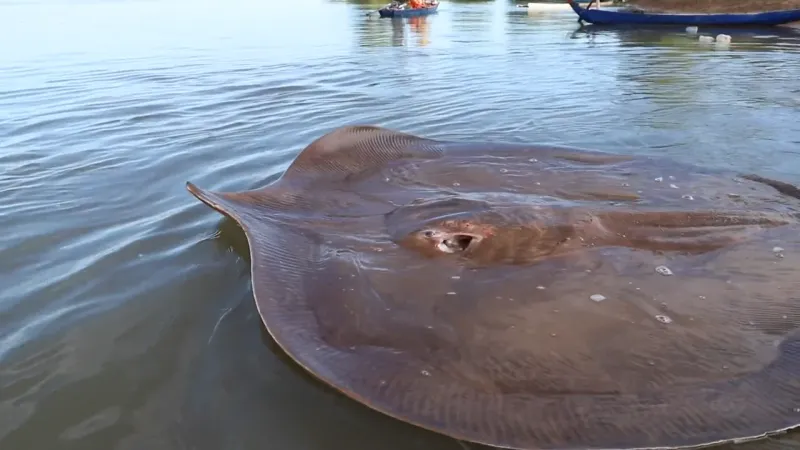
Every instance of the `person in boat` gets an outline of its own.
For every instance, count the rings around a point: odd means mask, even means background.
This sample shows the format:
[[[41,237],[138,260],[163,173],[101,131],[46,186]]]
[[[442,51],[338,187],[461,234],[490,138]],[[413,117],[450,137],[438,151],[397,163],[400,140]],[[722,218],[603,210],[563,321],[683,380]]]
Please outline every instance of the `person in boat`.
[[[411,9],[416,9],[425,8],[427,5],[425,0],[409,0],[408,4]]]

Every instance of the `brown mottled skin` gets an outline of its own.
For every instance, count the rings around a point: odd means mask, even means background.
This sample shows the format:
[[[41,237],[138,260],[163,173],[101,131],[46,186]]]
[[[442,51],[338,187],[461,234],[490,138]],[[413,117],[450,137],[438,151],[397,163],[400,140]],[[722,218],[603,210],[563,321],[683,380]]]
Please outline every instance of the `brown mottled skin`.
[[[800,192],[793,185],[753,175],[745,176],[658,159],[549,146],[433,140],[375,127],[342,127],[317,139],[301,152],[279,180],[257,190],[217,194],[188,183],[189,191],[207,205],[236,221],[244,229],[250,247],[253,292],[259,315],[278,345],[301,367],[349,397],[389,416],[462,440],[513,449],[558,449],[687,447],[761,436],[800,425],[800,238]]]

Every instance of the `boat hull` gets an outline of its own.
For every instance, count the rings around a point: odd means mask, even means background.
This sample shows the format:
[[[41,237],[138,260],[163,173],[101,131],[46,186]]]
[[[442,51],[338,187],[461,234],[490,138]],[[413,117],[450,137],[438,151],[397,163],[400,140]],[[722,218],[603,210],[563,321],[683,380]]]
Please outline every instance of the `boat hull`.
[[[773,11],[758,13],[734,14],[676,14],[646,13],[585,9],[572,0],[568,0],[569,5],[582,21],[600,25],[675,25],[698,26],[771,26],[780,25],[800,20],[800,9]]]
[[[435,13],[437,10],[439,5],[438,3],[430,7],[413,9],[399,9],[383,8],[378,11],[381,18],[385,18],[398,17],[413,17],[429,15]]]

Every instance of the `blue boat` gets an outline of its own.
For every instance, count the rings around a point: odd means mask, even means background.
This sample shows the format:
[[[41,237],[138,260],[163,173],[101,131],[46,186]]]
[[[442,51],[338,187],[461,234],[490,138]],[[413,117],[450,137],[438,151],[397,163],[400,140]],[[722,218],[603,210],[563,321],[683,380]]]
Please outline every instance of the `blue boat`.
[[[591,9],[582,7],[573,0],[566,0],[577,15],[580,21],[601,25],[664,25],[709,26],[772,26],[784,24],[800,20],[800,9],[783,10],[754,13],[746,13],[736,14],[726,13],[712,14],[708,13],[686,14],[649,13],[637,11],[620,11]]]
[[[430,6],[423,8],[398,8],[390,5],[380,9],[378,12],[381,18],[393,18],[412,17],[423,16],[435,13],[438,10],[439,2],[437,1],[429,4]]]

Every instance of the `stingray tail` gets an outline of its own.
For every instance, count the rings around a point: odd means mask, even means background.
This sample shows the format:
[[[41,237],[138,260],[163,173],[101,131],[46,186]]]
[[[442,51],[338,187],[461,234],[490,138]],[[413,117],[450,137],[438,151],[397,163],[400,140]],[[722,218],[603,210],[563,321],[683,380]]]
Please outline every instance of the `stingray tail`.
[[[800,188],[792,184],[767,178],[754,174],[741,175],[741,178],[761,183],[772,187],[782,194],[798,199],[800,199]]]

